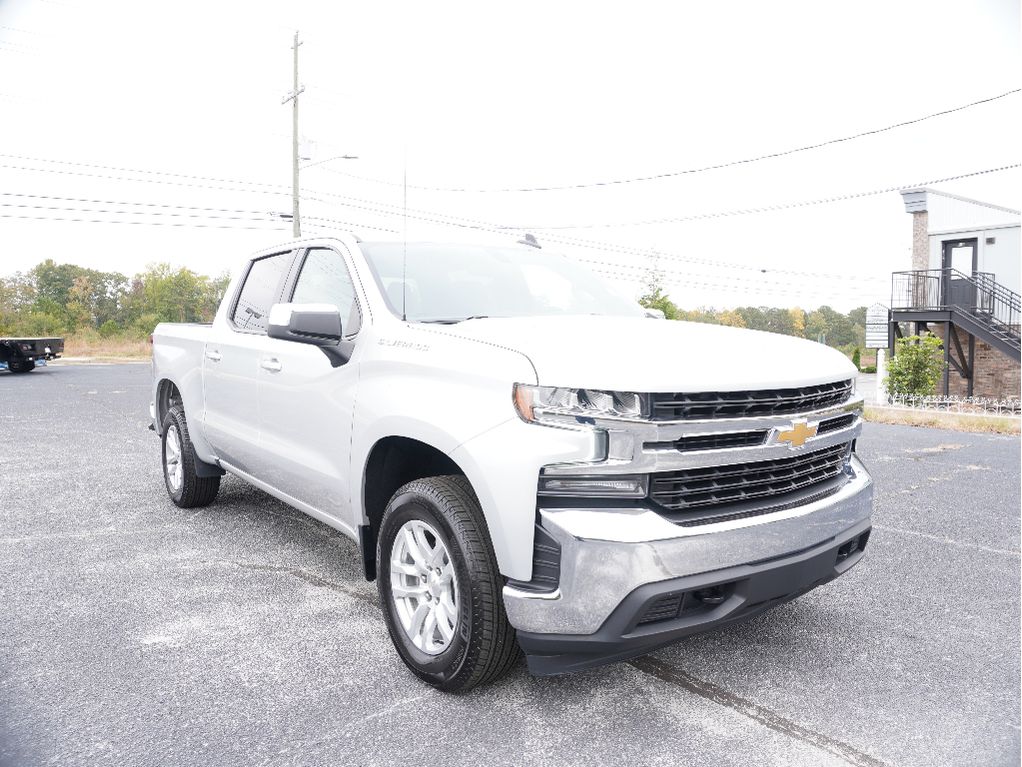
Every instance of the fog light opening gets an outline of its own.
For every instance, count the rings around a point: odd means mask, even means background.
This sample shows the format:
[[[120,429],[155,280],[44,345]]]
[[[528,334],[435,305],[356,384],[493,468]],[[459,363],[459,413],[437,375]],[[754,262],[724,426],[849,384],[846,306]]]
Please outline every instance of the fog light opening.
[[[871,530],[867,530],[858,537],[858,545],[857,547],[859,551],[864,551],[870,536]]]

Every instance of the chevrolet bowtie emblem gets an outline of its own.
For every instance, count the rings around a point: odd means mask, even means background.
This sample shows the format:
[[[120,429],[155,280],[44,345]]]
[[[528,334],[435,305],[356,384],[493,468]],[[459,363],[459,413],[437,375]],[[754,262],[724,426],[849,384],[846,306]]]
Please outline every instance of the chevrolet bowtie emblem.
[[[788,444],[791,449],[802,447],[808,439],[816,435],[818,428],[818,424],[810,424],[805,420],[798,420],[793,423],[790,429],[778,431],[776,438],[777,442],[783,442]]]

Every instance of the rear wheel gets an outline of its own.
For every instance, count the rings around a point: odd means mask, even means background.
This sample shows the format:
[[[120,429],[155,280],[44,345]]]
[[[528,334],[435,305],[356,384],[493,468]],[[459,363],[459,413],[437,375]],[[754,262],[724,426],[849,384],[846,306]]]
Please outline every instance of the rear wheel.
[[[13,373],[25,373],[30,372],[35,369],[35,364],[34,360],[13,359],[8,362],[8,369]]]
[[[163,423],[162,447],[163,469],[166,488],[171,499],[178,507],[191,508],[206,506],[214,500],[219,490],[220,476],[197,476],[196,471],[197,461],[190,438],[183,408],[178,404],[169,409]]]
[[[381,524],[377,548],[378,588],[391,639],[405,664],[422,680],[445,691],[462,692],[500,678],[514,665],[519,653],[512,626],[508,623],[502,600],[502,584],[479,503],[467,480],[460,475],[419,479],[399,488],[387,506]]]

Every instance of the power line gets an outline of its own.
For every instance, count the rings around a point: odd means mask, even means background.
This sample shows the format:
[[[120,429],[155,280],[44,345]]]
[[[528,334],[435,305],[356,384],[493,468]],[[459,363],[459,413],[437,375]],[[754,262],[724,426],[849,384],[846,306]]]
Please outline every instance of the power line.
[[[787,156],[882,133],[948,115],[1005,98],[1021,91],[1019,87],[1004,93],[912,119],[850,135],[789,149],[772,152],[747,158],[687,169],[613,180],[561,185],[522,187],[486,188],[424,186],[408,185],[411,189],[426,191],[468,193],[503,193],[560,191],[620,185],[660,180],[758,162]],[[334,171],[358,180],[398,187],[399,183]]]
[[[53,221],[133,225],[179,227],[225,229],[249,230],[254,231],[287,231],[287,229],[252,226],[209,224],[194,222],[139,221],[124,221],[105,219],[95,219],[71,217],[41,216],[34,216],[0,213],[0,218],[43,221]]]
[[[56,160],[23,155],[0,153],[0,158],[53,164],[125,173],[161,176],[188,180],[207,181],[219,183],[229,183],[275,189],[289,189],[289,187],[280,184],[187,174],[147,169],[127,168],[116,166],[103,165],[64,160]],[[51,169],[42,168],[38,169],[18,166],[2,165],[5,167],[26,170],[37,170],[45,172],[58,172]]]
[[[360,229],[367,229],[385,232],[392,234],[400,234],[399,230],[363,224],[359,224],[332,218],[316,216],[305,216],[304,219],[307,220],[337,224],[346,227],[356,227]],[[318,226],[322,230],[331,231],[330,227]]]
[[[281,195],[288,194],[290,190],[285,186],[259,182],[171,173],[161,171],[124,168],[58,160],[42,160],[38,158],[0,153],[0,157],[5,157],[48,162],[55,164],[158,176],[164,175],[178,178],[265,187],[265,190],[192,183],[155,178],[129,178],[77,171],[8,165],[0,165],[4,167],[31,171],[132,182],[150,183],[234,192]],[[762,268],[738,263],[659,252],[596,241],[550,234],[545,237],[547,241],[558,244],[647,257],[654,256],[669,260],[719,267],[763,272]],[[509,226],[419,209],[408,209],[408,217],[430,223],[502,234],[541,227]],[[392,217],[406,214],[399,206],[317,190],[307,190],[306,198],[326,205],[333,204],[314,195],[341,200],[344,206]],[[795,270],[773,269],[776,274],[801,274],[840,279],[863,279],[856,275]],[[736,215],[740,212],[726,212],[722,214],[702,214],[705,216]],[[749,210],[754,213],[768,208]],[[909,185],[886,190],[893,191]]]
[[[682,282],[674,282],[668,283],[681,287],[715,290],[724,293],[742,293],[766,295],[789,294],[797,292],[794,288],[762,289],[686,279]],[[844,300],[852,299],[863,300],[863,296],[868,296],[870,301],[874,298],[882,294],[877,291],[832,290],[834,291],[822,291],[815,295],[816,298],[825,297],[836,298]],[[593,266],[591,270],[602,275],[632,282],[638,282],[630,275],[607,267]]]
[[[1009,165],[911,184],[903,184],[882,189],[854,193],[826,198],[800,201],[760,207],[717,212],[680,217],[674,217],[628,222],[595,223],[545,226],[541,225],[522,226],[513,228],[523,230],[554,230],[610,228],[653,225],[694,221],[785,210],[831,203],[890,193],[906,189],[916,188],[999,172],[1020,167],[1022,163],[1015,163]]]
[[[670,283],[682,289],[678,292],[672,292],[667,295],[679,296],[685,290],[713,291],[723,294],[739,294],[757,296],[774,296],[785,295],[800,303],[806,297],[792,290],[761,290],[755,288],[696,281],[682,282]],[[830,291],[814,294],[814,303],[821,304],[829,300],[853,302],[861,305],[875,302],[884,294],[868,291]],[[627,276],[610,269],[599,267],[591,267],[592,271],[608,278],[636,283]]]
[[[590,257],[576,256],[576,259],[588,263],[620,269],[630,270],[639,273],[644,277],[652,273],[689,279],[713,278],[717,275],[698,272],[688,272],[677,269],[658,267],[644,267],[640,265],[594,259]],[[813,277],[805,278],[799,277],[782,281],[758,278],[744,278],[728,274],[726,280],[730,282],[750,283],[756,285],[773,285],[789,287],[802,290],[809,286],[834,285],[833,281]],[[890,277],[871,278],[869,282],[889,284]],[[843,287],[844,283],[837,283]]]
[[[0,29],[4,29],[10,31],[23,34],[27,34],[35,36],[43,37],[47,37],[49,36],[35,31],[26,30],[5,25],[0,25]]]
[[[65,202],[74,202],[91,204],[114,205],[121,205],[156,208],[228,213],[244,213],[256,215],[278,215],[268,211],[262,210],[217,208],[213,207],[187,206],[162,203],[126,201],[104,200],[20,193],[16,192],[0,192],[1,197],[12,197],[37,200],[51,200]]]
[[[650,256],[687,263],[763,272],[761,268],[744,264],[682,256],[668,253],[620,246],[609,243],[549,235],[546,239],[553,243],[646,257]],[[167,184],[174,186],[252,193],[286,195],[285,191],[273,192],[260,190],[206,185],[152,178],[126,178],[76,171],[65,171],[49,168],[20,168],[25,170],[134,182]],[[409,209],[408,217],[429,223],[501,234],[507,234],[512,228],[493,223],[470,219],[450,220],[460,218],[447,214],[430,212],[419,209]],[[406,215],[399,207],[360,198],[353,198],[325,191],[307,190],[311,193],[337,199],[346,207],[390,217]],[[780,274],[802,274],[840,279],[863,279],[856,275],[776,269],[770,271]],[[262,183],[236,181],[231,179],[214,179],[234,183]],[[332,204],[316,197],[306,198],[326,204]],[[162,172],[156,171],[144,171],[152,176]],[[78,166],[87,165],[83,163],[67,163]],[[20,167],[1,164],[0,167]],[[357,205],[350,201],[369,204]],[[187,177],[192,178],[209,178],[213,177]],[[169,174],[177,177],[183,174]]]
[[[192,175],[145,169],[137,169],[60,160],[50,160],[29,156],[0,153],[0,157],[120,172],[262,187],[267,191],[195,184],[182,184],[154,179],[137,179],[86,173],[76,173],[48,168],[37,168],[0,164],[0,167],[133,182],[148,182],[224,191],[251,193],[282,194],[290,192],[290,188],[281,184],[217,177]],[[663,223],[724,217],[815,205],[886,193],[1019,167],[1019,163],[998,168],[913,184],[818,200],[806,201],[741,210],[719,212],[674,219],[663,219],[637,223]],[[410,207],[409,212],[421,213],[433,218],[411,217],[433,223],[446,223],[435,219],[447,218],[478,225],[456,224],[462,228],[475,228],[496,233],[517,232],[533,229],[548,231],[559,229],[595,228],[595,225],[563,226],[551,226],[506,225]],[[399,206],[309,188],[306,198],[326,204],[331,204],[312,195],[384,206],[400,210]],[[548,241],[584,247],[604,247],[607,243],[584,240],[570,240],[549,234]],[[758,267],[712,260],[673,256],[678,260],[747,269],[759,270]],[[645,256],[649,251],[631,250],[629,251]],[[845,277],[848,275],[830,274],[836,277]],[[670,258],[670,254],[658,254]]]
[[[746,270],[754,272],[814,277],[825,279],[876,281],[888,279],[868,276],[786,269],[765,269],[761,267],[717,260],[682,256],[663,252],[618,246],[608,243],[555,236],[544,238],[550,242],[605,251],[714,267]],[[509,228],[498,224],[415,209],[409,209],[408,217],[419,221],[507,235]],[[386,216],[396,217],[405,214],[399,206],[348,197],[325,192],[316,192],[325,196],[365,203],[370,205],[354,205],[350,202],[339,203],[347,207],[363,210]],[[327,204],[325,200],[309,198]],[[454,221],[443,219],[459,219]]]
[[[134,178],[76,171],[63,170],[52,168],[39,168],[4,164],[0,164],[0,168],[4,168],[61,175],[102,179],[107,180],[157,184],[192,188],[196,188],[223,191],[283,196],[290,195],[290,191],[278,191],[198,184],[188,182],[154,178]],[[232,183],[247,183],[245,182],[228,182]]]
[[[253,218],[245,216],[221,215],[214,215],[207,213],[168,212],[160,211],[138,211],[118,209],[98,208],[84,208],[73,206],[35,205],[12,203],[0,203],[0,208],[4,208],[85,213],[95,213],[113,215],[123,215],[190,218],[212,220],[228,220],[275,223],[272,219],[258,218]]]
[[[764,269],[763,267],[711,259],[683,256],[650,249],[643,249],[590,240],[582,240],[554,235],[544,238],[550,242],[605,251],[714,267],[746,270],[755,272],[845,280],[872,280],[887,279],[837,273],[784,269]],[[409,208],[409,218],[442,225],[449,225],[506,235],[510,228],[499,224],[418,209]],[[382,207],[361,207],[360,209],[391,216],[404,215],[400,206],[348,197],[326,192],[315,192],[324,196],[335,197],[342,200],[352,200]],[[360,208],[344,201],[344,207]],[[324,200],[309,198],[325,204],[331,204]],[[445,218],[458,220],[448,222]],[[420,212],[427,215],[413,215]]]

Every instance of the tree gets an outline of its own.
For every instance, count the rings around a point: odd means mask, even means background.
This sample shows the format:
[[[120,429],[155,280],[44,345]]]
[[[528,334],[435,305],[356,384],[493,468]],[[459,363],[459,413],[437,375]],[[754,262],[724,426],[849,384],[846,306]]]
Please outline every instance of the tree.
[[[944,369],[941,339],[935,336],[929,335],[923,337],[911,336],[897,340],[895,354],[888,364],[888,376],[884,381],[885,388],[889,395],[925,396],[934,394],[935,388],[941,378]]]
[[[848,312],[847,316],[853,325],[860,325],[864,327],[866,323],[866,319],[867,307],[863,306],[860,306]]]
[[[723,310],[716,316],[719,324],[727,326],[742,328],[746,327],[746,326],[742,317],[736,310]]]
[[[647,283],[647,292],[638,298],[639,303],[646,308],[657,309],[663,312],[666,319],[673,320],[678,318],[678,308],[663,291],[661,274],[651,270]]]
[[[65,312],[69,323],[72,329],[77,329],[93,326],[93,315],[91,305],[93,287],[88,277],[83,274],[74,279],[73,283],[67,295],[67,301],[65,307]]]
[[[792,329],[792,334],[798,337],[806,337],[806,314],[801,308],[795,307],[788,310]]]

